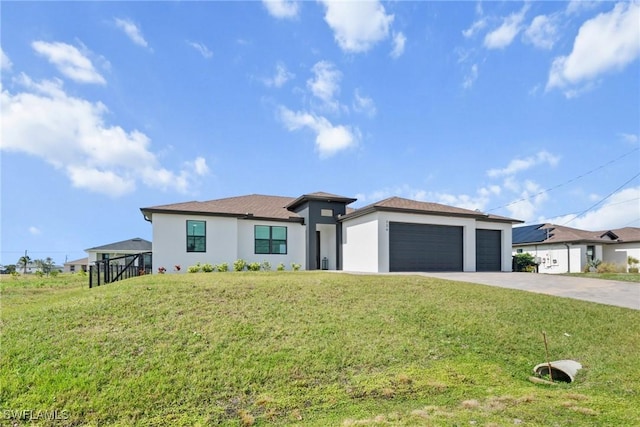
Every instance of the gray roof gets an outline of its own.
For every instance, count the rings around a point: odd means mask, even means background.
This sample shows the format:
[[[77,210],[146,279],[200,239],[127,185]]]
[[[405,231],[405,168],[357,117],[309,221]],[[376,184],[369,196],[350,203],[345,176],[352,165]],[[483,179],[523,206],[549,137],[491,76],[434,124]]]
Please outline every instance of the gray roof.
[[[547,223],[513,228],[513,245],[524,245],[536,243],[576,243],[580,242],[589,243],[604,243],[602,244],[629,242],[640,242],[640,228],[634,227],[629,227],[600,231],[589,231]]]
[[[126,251],[147,252],[152,250],[152,243],[144,239],[138,238],[131,239],[105,245],[89,248],[84,251],[109,251],[111,252]]]

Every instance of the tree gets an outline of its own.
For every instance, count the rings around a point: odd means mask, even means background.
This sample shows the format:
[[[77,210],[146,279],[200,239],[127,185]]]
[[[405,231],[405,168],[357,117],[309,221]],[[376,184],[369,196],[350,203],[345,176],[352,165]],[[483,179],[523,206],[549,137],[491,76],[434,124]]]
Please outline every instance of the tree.
[[[20,257],[17,263],[17,265],[23,269],[23,274],[26,274],[28,265],[31,261],[31,259],[28,255],[24,254],[26,255]]]

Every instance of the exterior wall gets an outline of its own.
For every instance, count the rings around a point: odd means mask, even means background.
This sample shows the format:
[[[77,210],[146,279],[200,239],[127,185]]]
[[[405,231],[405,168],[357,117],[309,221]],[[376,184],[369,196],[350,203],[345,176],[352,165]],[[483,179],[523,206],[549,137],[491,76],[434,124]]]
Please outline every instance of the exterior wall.
[[[188,266],[194,265],[198,262],[216,264],[227,262],[230,268],[238,257],[238,222],[236,218],[172,214],[153,214],[153,236],[152,240],[153,254],[153,273],[157,272],[159,267],[165,267],[168,272],[172,272],[175,265],[181,265],[181,272],[186,272]],[[206,252],[186,252],[186,220],[198,220],[206,222]]]
[[[604,261],[609,262],[606,258],[602,245],[594,244],[569,244],[568,248],[564,243],[557,243],[555,244],[542,244],[526,246],[519,246],[513,250],[513,256],[520,250],[529,253],[540,261],[538,268],[539,273],[549,274],[578,273],[583,272],[587,267],[587,246],[594,246],[595,252],[594,258]]]
[[[215,264],[227,263],[232,271],[234,262],[240,258],[250,263],[268,261],[274,270],[279,263],[284,263],[288,270],[293,262],[304,265],[304,234],[305,228],[302,224],[273,221],[245,220],[229,217],[188,215],[172,214],[153,214],[153,272],[157,272],[159,267],[165,267],[168,272],[173,272],[175,264],[181,266],[181,273],[186,272],[188,266],[195,265],[197,262]],[[287,255],[255,254],[254,225],[274,225],[287,227]],[[206,222],[206,252],[186,252],[186,220],[198,220]]]
[[[379,239],[378,243],[379,249],[379,272],[389,272],[389,222],[403,222],[425,224],[459,226],[463,227],[463,271],[475,271],[475,219],[414,214],[390,212],[379,212]]]
[[[603,249],[603,256],[602,258],[604,262],[609,262],[622,265],[625,267],[625,271],[628,271],[629,266],[627,259],[630,256],[636,259],[640,260],[640,242],[636,242],[634,243],[620,243],[608,245],[605,245]],[[640,267],[637,264],[636,267]]]
[[[379,272],[379,257],[378,253],[379,243],[378,233],[379,235],[378,214],[373,212],[372,214],[352,219],[343,223],[342,247],[343,257],[343,270],[348,271],[371,272]]]
[[[501,249],[502,253],[501,264],[501,271],[506,272],[512,272],[512,257],[511,253],[512,243],[512,223],[500,223],[476,221],[476,229],[497,230],[501,230]],[[474,237],[475,239],[475,232]]]
[[[337,257],[337,238],[336,229],[337,225],[333,224],[316,224],[316,231],[320,231],[320,258],[321,262],[326,257],[328,261],[328,270],[336,270],[338,262]]]
[[[237,235],[233,238],[237,239],[237,252],[233,258],[229,261],[229,268],[232,269],[233,262],[239,258],[243,259],[250,263],[255,262],[261,263],[265,261],[269,262],[274,271],[279,263],[283,263],[287,270],[291,269],[291,263],[301,264],[304,270],[305,244],[305,231],[306,227],[298,223],[292,223],[273,221],[247,220],[237,220]],[[254,225],[283,226],[287,226],[287,254],[255,254],[255,244]]]

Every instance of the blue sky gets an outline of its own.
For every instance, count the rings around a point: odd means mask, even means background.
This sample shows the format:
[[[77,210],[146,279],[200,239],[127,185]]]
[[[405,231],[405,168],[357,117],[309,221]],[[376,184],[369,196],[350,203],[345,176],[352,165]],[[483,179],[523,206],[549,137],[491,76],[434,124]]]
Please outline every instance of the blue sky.
[[[292,196],[322,191],[358,198],[357,208],[393,195],[459,206],[520,219],[528,223],[551,222],[592,231],[640,225],[640,4],[636,2],[355,2],[1,2],[2,89],[1,200],[1,264],[15,263],[26,249],[33,259],[51,256],[58,263],[83,257],[87,248],[136,237],[151,239],[151,225],[143,220],[139,207],[250,194]]]

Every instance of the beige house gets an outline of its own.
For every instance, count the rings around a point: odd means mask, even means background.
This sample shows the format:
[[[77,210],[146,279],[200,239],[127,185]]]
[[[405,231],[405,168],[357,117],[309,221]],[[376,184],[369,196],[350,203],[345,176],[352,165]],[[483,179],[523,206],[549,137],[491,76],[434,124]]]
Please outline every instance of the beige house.
[[[88,257],[70,261],[64,263],[63,272],[68,273],[76,273],[82,271],[88,272]]]

